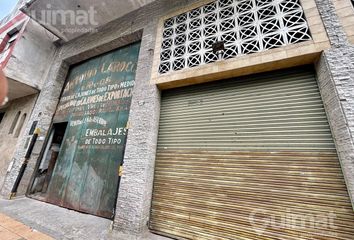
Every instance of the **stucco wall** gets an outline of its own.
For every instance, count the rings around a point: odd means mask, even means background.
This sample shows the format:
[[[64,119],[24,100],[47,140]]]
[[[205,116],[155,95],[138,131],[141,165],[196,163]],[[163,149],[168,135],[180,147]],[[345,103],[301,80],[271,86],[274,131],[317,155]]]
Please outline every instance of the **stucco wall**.
[[[1,155],[0,160],[0,186],[2,186],[8,169],[13,157],[14,151],[20,147],[19,143],[20,143],[22,138],[26,135],[24,130],[27,123],[30,115],[32,111],[37,95],[33,95],[18,99],[17,99],[9,103],[8,107],[6,108],[6,112],[4,117],[0,125],[0,151]],[[17,137],[15,136],[16,130],[20,127],[19,124],[21,118],[25,113],[27,116],[19,136]],[[9,134],[10,129],[18,112],[21,112],[17,125],[14,130],[13,134]],[[21,147],[24,148],[24,146]]]
[[[55,37],[37,23],[32,20],[29,20],[20,39],[16,44],[11,56],[4,70],[7,77],[15,80],[37,89],[41,89],[45,80],[45,76],[46,76],[55,52],[55,47],[53,43]]]

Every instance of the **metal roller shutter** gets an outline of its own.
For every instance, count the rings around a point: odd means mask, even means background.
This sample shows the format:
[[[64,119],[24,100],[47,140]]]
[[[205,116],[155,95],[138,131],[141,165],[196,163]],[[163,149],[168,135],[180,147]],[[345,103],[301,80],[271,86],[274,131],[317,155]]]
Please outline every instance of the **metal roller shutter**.
[[[326,116],[313,70],[305,68],[276,72],[188,87],[163,92],[158,148],[156,163],[154,189],[150,227],[155,232],[181,239],[206,239],[210,240],[235,239],[251,240],[266,239],[292,240],[307,239],[354,239],[354,216]]]

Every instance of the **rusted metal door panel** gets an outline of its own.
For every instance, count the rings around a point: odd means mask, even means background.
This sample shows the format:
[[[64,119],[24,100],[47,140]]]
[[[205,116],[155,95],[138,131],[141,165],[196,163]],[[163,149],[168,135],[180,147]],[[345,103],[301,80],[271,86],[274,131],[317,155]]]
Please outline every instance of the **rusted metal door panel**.
[[[47,201],[65,207],[112,219],[114,211],[119,179],[118,170],[122,162],[127,133],[127,125],[138,57],[139,53],[140,42],[110,53],[94,58],[71,69],[66,86],[54,119],[55,122],[69,121],[67,130],[48,190]]]
[[[354,239],[354,215],[315,78],[312,69],[303,68],[264,74],[172,90],[163,93],[159,136],[150,227],[154,231],[164,235],[185,239],[217,240],[236,239],[248,240],[279,239],[283,240]]]

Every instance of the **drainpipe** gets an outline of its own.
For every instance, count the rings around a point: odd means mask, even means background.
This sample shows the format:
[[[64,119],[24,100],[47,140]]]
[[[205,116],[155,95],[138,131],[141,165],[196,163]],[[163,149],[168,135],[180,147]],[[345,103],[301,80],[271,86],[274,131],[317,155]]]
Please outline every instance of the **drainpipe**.
[[[26,153],[24,161],[21,166],[20,171],[16,179],[15,183],[13,187],[9,198],[10,200],[16,196],[19,185],[23,177],[28,164],[30,158],[34,148],[35,144],[40,133],[40,129],[38,128],[36,128],[33,135],[29,146]]]

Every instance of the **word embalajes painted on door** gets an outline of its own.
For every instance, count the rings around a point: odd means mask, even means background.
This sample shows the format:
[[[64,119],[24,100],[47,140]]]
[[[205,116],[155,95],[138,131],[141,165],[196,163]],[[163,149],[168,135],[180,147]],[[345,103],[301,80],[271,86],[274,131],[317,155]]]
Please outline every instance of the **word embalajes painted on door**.
[[[123,139],[127,134],[128,130],[127,128],[124,128],[120,127],[122,128],[118,128],[112,129],[114,128],[104,129],[86,129],[85,136],[85,145],[106,145],[104,144],[113,145],[118,145],[122,143]],[[123,136],[123,138],[120,137]]]
[[[111,128],[107,130],[103,129],[86,129],[86,133],[85,135],[86,137],[93,136],[95,137],[100,136],[126,136],[128,130],[125,128],[114,128],[116,129]]]

